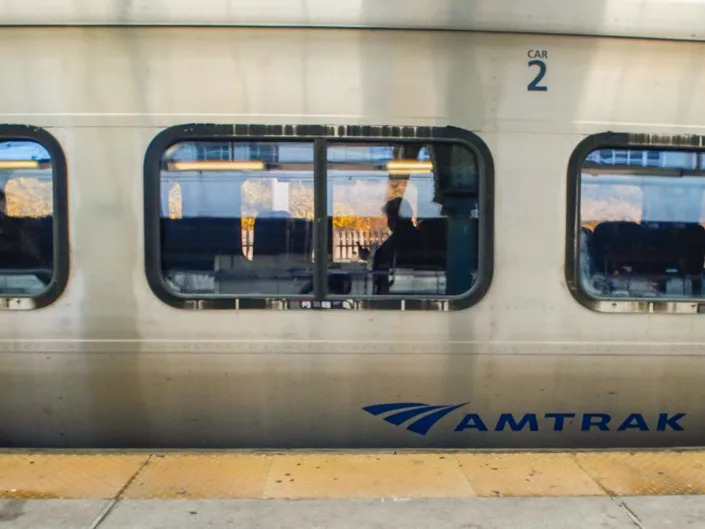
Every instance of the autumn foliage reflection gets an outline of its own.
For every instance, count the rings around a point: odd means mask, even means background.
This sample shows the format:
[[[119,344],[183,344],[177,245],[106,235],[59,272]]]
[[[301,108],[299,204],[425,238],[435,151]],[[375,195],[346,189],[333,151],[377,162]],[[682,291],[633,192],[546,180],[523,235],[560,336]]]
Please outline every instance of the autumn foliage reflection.
[[[8,180],[5,186],[6,204],[6,212],[8,216],[17,217],[31,217],[36,218],[48,216],[52,214],[53,208],[52,181],[40,181],[36,178],[28,177],[19,177]]]

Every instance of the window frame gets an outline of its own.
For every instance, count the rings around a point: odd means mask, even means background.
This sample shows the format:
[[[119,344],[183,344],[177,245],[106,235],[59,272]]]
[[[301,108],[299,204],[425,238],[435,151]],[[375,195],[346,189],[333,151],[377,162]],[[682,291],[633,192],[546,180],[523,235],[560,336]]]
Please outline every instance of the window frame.
[[[44,129],[34,126],[14,124],[0,124],[0,141],[31,141],[40,145],[46,149],[50,155],[52,164],[52,193],[53,271],[52,278],[46,288],[40,292],[32,294],[7,296],[0,292],[0,310],[28,310],[41,308],[50,305],[60,297],[64,290],[68,281],[69,271],[68,197],[68,191],[66,157],[57,139]]]
[[[637,133],[617,133],[607,132],[587,136],[576,146],[569,159],[567,175],[567,194],[565,260],[565,276],[567,287],[574,298],[583,306],[597,312],[608,313],[705,313],[705,297],[688,299],[663,297],[656,299],[651,299],[632,297],[594,297],[584,290],[580,278],[581,186],[581,179],[583,163],[591,152],[601,149],[639,149],[659,151],[692,152],[705,155],[705,137],[693,135],[673,135]]]
[[[349,302],[348,310],[457,310],[466,308],[478,302],[488,290],[493,275],[493,245],[494,165],[489,149],[479,136],[464,129],[453,127],[430,127],[323,125],[306,125],[188,124],[174,126],[164,129],[151,140],[146,152],[144,162],[144,196],[145,272],[149,286],[160,300],[173,307],[185,309],[294,309],[291,300],[310,302],[310,309],[329,309],[336,302]],[[314,147],[314,235],[313,246],[319,254],[327,245],[327,223],[315,222],[327,214],[327,159],[326,142],[380,142],[387,141],[416,143],[420,141],[457,143],[465,146],[476,156],[479,174],[479,185],[478,280],[468,292],[457,296],[396,296],[392,295],[359,297],[329,295],[319,286],[313,296],[291,295],[242,295],[223,297],[185,295],[172,291],[163,279],[161,267],[160,205],[160,172],[162,156],[166,149],[177,143],[191,141],[313,141]],[[328,260],[316,260],[313,267],[314,285],[318,285],[327,272]]]

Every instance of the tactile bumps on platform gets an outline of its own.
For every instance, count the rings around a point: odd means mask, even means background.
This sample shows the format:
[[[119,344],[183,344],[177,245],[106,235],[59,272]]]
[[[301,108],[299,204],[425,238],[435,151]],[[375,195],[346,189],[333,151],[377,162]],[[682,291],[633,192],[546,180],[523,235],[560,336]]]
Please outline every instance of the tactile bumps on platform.
[[[570,454],[560,453],[540,453],[519,453],[457,454],[457,458],[467,478],[479,496],[529,497],[558,496],[588,496],[605,495],[604,490],[586,473],[580,467]]]
[[[90,499],[174,499],[237,498],[440,498],[511,496],[518,497],[585,496],[612,495],[619,496],[705,494],[705,451],[567,452],[401,452],[292,452],[283,453],[261,452],[202,452],[149,454],[119,453],[12,453],[0,454],[0,498],[35,499],[61,498]]]
[[[262,498],[265,480],[271,463],[270,456],[255,454],[209,453],[198,454],[169,454],[152,456],[149,462],[135,478],[125,490],[121,497],[127,499],[170,499],[174,498],[191,499],[218,498]]]
[[[116,497],[125,485],[139,470],[149,456],[145,455],[91,454],[2,454],[0,458],[0,498],[38,499],[63,498],[105,499]]]
[[[705,494],[705,453],[692,451],[676,452],[657,451],[659,452],[607,452],[577,453],[574,458],[610,495],[670,495]]]
[[[395,497],[418,498],[459,497],[475,496],[473,489],[463,474],[453,454],[429,454],[413,453],[396,455],[388,453],[326,453],[320,454],[294,454],[274,458],[263,497],[272,498],[365,498]]]

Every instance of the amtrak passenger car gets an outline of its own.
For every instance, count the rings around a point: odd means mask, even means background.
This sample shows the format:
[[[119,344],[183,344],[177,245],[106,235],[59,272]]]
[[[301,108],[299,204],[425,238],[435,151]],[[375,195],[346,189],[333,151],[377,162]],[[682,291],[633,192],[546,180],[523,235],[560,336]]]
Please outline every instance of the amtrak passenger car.
[[[7,447],[351,447],[669,447],[702,445],[705,439],[705,73],[705,5],[681,0],[535,2],[257,0],[153,3],[113,1],[0,2],[0,445]]]

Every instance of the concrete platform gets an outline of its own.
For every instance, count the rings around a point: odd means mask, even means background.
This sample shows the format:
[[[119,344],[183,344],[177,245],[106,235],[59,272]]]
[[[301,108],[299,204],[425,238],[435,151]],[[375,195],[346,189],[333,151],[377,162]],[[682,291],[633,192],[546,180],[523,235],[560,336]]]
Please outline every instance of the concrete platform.
[[[369,528],[440,529],[693,529],[705,527],[705,496],[645,497],[635,498],[585,497],[559,498],[477,498],[455,499],[377,500],[118,500],[111,502],[96,500],[0,500],[0,529],[184,529],[189,528],[236,529],[346,529]]]
[[[41,529],[45,528],[60,529],[79,529],[91,527],[113,502],[106,500],[17,500],[0,500],[0,528],[25,529]]]
[[[226,451],[204,452],[146,452],[124,451],[36,452],[17,450],[0,453],[0,529],[115,529],[119,528],[174,529],[186,528],[339,529],[367,528],[446,529],[705,529],[705,450],[562,452],[299,452]]]

